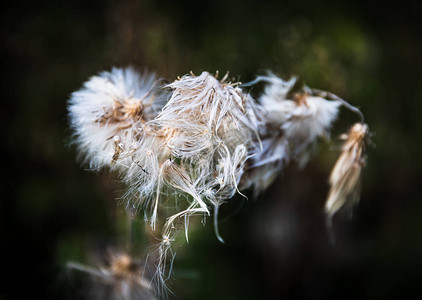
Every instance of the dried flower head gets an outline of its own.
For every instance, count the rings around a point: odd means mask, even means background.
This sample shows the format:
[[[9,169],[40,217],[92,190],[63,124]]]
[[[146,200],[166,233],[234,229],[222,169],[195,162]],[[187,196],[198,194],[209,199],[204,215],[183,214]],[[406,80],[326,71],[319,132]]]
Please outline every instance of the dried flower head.
[[[122,166],[123,159],[116,165],[118,158],[129,157],[132,150],[132,144],[138,137],[138,132],[133,126],[147,122],[155,117],[162,105],[162,97],[156,84],[157,80],[155,74],[148,74],[140,75],[130,68],[124,69],[113,68],[111,72],[102,72],[99,76],[95,76],[85,83],[83,89],[73,93],[69,103],[69,114],[72,127],[74,131],[75,141],[79,147],[80,153],[84,155],[91,168],[95,169],[105,166]],[[130,159],[125,161],[125,165],[130,164]]]
[[[266,83],[264,91],[258,100],[264,112],[261,116],[263,125],[259,131],[262,142],[263,151],[258,152],[251,160],[249,167],[248,174],[243,181],[245,187],[252,186],[257,193],[267,188],[278,174],[285,163],[297,158],[320,136],[328,135],[328,131],[337,116],[341,101],[330,101],[321,97],[314,96],[304,91],[292,93],[297,78],[285,81],[270,73],[268,76],[260,76],[254,81],[248,85],[254,84],[261,81]],[[306,163],[306,157],[302,156],[302,164]]]
[[[343,136],[345,142],[342,148],[342,152],[332,170],[329,181],[330,185],[330,188],[327,200],[325,206],[325,210],[329,217],[331,217],[342,207],[347,203],[353,204],[357,202],[359,198],[359,185],[362,169],[366,161],[366,150],[368,143],[369,130],[367,125],[362,123],[356,123],[351,128],[347,134]]]
[[[95,285],[91,287],[92,291],[91,299],[119,299],[123,300],[138,299],[143,299],[147,300],[156,299],[154,295],[154,287],[151,282],[147,277],[145,268],[145,263],[141,260],[135,259],[127,253],[110,253],[107,259],[107,263],[96,268],[78,263],[71,262],[67,264],[68,268],[81,271],[91,275],[94,280]]]

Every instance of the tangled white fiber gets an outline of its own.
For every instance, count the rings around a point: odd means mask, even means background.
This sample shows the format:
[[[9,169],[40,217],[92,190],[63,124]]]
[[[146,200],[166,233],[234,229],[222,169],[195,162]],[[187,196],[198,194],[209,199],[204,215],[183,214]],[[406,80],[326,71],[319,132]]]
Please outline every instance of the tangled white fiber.
[[[246,85],[230,82],[227,75],[220,80],[206,71],[197,76],[192,73],[185,75],[169,84],[165,84],[153,74],[139,74],[130,68],[120,69],[115,68],[110,72],[104,72],[86,82],[83,89],[73,93],[69,102],[69,113],[75,141],[79,148],[79,152],[92,169],[107,167],[118,172],[121,179],[128,185],[125,197],[128,208],[143,211],[146,222],[154,231],[159,228],[162,236],[157,249],[158,256],[154,278],[157,282],[156,294],[161,295],[166,294],[166,284],[171,273],[173,252],[171,245],[179,231],[184,231],[187,242],[190,216],[199,215],[205,217],[213,215],[216,237],[223,242],[218,232],[218,207],[238,193],[251,188],[256,195],[266,189],[273,181],[286,163],[294,159],[300,159],[302,163],[306,162],[306,151],[320,136],[327,136],[341,106],[346,103],[340,99],[329,100],[314,93],[308,88],[293,94],[296,78],[285,81],[270,73]],[[327,211],[331,216],[343,205],[348,194],[353,192],[354,184],[348,186],[343,175],[333,175],[331,181],[335,187],[331,189]],[[241,88],[262,82],[266,85],[261,96],[256,100]],[[355,182],[360,174],[360,169],[353,173]],[[341,163],[346,168],[353,168],[349,164]],[[166,221],[158,222],[164,215]]]

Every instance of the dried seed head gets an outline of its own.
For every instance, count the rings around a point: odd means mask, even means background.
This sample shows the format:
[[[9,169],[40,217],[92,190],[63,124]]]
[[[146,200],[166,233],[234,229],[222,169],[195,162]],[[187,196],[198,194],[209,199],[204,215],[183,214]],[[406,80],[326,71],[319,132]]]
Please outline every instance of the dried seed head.
[[[251,85],[261,81],[267,83],[263,93],[258,99],[263,111],[260,115],[262,125],[259,129],[262,151],[257,150],[261,147],[256,145],[255,155],[250,159],[248,169],[242,180],[242,188],[252,187],[256,195],[269,186],[285,164],[293,159],[299,159],[301,164],[306,163],[306,156],[303,155],[310,145],[314,143],[318,137],[328,135],[329,130],[338,113],[338,109],[342,102],[337,101],[329,101],[321,97],[312,96],[306,91],[291,94],[296,82],[296,78],[285,81],[270,73],[268,76],[260,76],[254,81],[246,85]]]
[[[346,140],[342,148],[342,152],[337,161],[331,173],[329,181],[330,185],[329,194],[325,206],[325,210],[329,217],[331,217],[343,206],[348,203],[354,204],[358,201],[359,195],[359,182],[360,184],[361,171],[366,162],[366,158],[365,154],[369,139],[369,130],[367,124],[355,123],[344,137]]]
[[[146,278],[147,276],[143,261],[135,259],[127,253],[111,253],[107,259],[108,263],[97,268],[73,262],[67,264],[68,268],[81,271],[91,275],[94,280],[93,282],[94,286],[90,287],[93,291],[92,296],[96,299],[155,299],[152,281]]]
[[[162,103],[161,99],[162,95],[157,84],[157,80],[155,74],[148,74],[140,75],[130,68],[124,69],[114,69],[110,72],[103,72],[99,76],[95,76],[85,83],[83,89],[73,93],[69,102],[69,114],[72,127],[74,131],[75,142],[78,144],[80,152],[91,167],[95,169],[104,166],[112,166],[116,168],[130,164],[130,159],[121,159],[129,157],[131,153],[125,153],[121,147],[117,147],[113,136],[118,136],[124,148],[129,149],[133,142],[139,138],[138,124],[143,123],[156,117]]]
[[[165,124],[169,122],[176,122],[176,125],[184,125],[183,123],[193,122],[196,124],[203,124],[207,126],[209,131],[213,131],[217,132],[224,123],[231,123],[240,124],[248,128],[253,131],[257,129],[257,125],[256,116],[254,116],[254,103],[251,97],[243,92],[234,84],[224,82],[225,78],[219,81],[207,72],[203,72],[200,76],[186,75],[167,86],[173,90],[172,96],[157,119]]]

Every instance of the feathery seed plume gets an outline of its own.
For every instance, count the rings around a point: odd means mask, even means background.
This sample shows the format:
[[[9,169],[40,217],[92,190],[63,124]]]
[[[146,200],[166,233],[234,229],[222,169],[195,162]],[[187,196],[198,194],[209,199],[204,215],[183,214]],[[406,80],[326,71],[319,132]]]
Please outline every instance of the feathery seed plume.
[[[78,145],[80,153],[84,155],[91,168],[96,169],[106,166],[115,168],[131,165],[130,155],[133,150],[132,143],[137,140],[138,132],[134,128],[137,124],[142,123],[154,118],[160,108],[158,91],[155,84],[157,80],[155,74],[145,74],[141,76],[131,68],[123,69],[114,68],[111,72],[102,72],[99,76],[95,76],[85,83],[83,89],[73,93],[69,102],[69,114],[72,127],[74,131],[75,141]],[[120,158],[119,163],[115,163]]]
[[[264,91],[258,100],[264,112],[261,116],[263,125],[259,132],[262,142],[263,150],[258,152],[251,160],[247,174],[243,180],[243,188],[253,187],[256,194],[265,189],[270,185],[282,168],[285,163],[297,158],[320,136],[327,135],[330,127],[337,116],[341,101],[329,101],[323,98],[310,95],[304,91],[290,95],[296,82],[296,78],[285,81],[270,73],[268,76],[258,76],[257,79],[246,85],[252,85],[262,81],[266,83]]]
[[[343,136],[345,142],[342,148],[342,152],[332,170],[329,181],[330,185],[330,188],[327,200],[325,206],[325,210],[329,217],[331,217],[343,206],[347,203],[354,204],[359,200],[359,185],[362,169],[366,162],[366,150],[369,139],[369,130],[367,125],[362,123],[357,123],[352,126],[347,134]]]

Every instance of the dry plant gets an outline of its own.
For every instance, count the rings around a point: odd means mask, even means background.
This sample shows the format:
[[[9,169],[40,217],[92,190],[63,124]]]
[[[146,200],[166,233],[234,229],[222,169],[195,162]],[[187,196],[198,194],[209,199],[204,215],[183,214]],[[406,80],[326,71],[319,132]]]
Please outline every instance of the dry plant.
[[[145,267],[145,261],[137,259],[125,252],[110,251],[108,255],[106,264],[101,264],[97,267],[93,267],[81,264],[77,262],[68,262],[67,267],[72,270],[76,270],[84,272],[92,276],[93,281],[93,285],[88,293],[90,294],[90,298],[101,299],[107,298],[118,299],[156,299],[154,286],[148,276],[149,275]]]
[[[350,128],[348,133],[343,135],[342,137],[345,141],[340,155],[331,173],[329,181],[330,183],[330,189],[327,201],[325,207],[326,213],[331,217],[342,207],[347,203],[354,204],[358,201],[360,192],[360,180],[362,168],[365,166],[366,160],[366,151],[369,139],[369,130],[367,124],[357,123]]]
[[[300,91],[294,92],[295,78],[285,81],[270,73],[246,84],[228,81],[228,73],[221,79],[206,72],[197,76],[192,73],[185,75],[169,84],[151,74],[139,74],[130,68],[112,70],[91,78],[80,91],[73,93],[69,103],[69,113],[75,141],[79,148],[79,152],[92,169],[107,167],[116,171],[128,187],[124,196],[128,209],[143,213],[146,226],[150,226],[153,233],[162,232],[154,253],[155,274],[146,281],[140,274],[141,267],[133,269],[131,256],[116,256],[108,268],[97,270],[72,263],[71,267],[114,282],[118,279],[121,293],[117,298],[130,299],[132,294],[131,289],[144,290],[143,297],[165,297],[172,269],[174,253],[172,244],[180,232],[184,232],[187,243],[189,239],[189,219],[196,214],[205,218],[212,215],[217,238],[223,242],[218,231],[218,208],[237,193],[244,196],[242,192],[250,189],[257,195],[269,187],[277,175],[288,162],[296,160],[305,165],[309,154],[307,150],[322,136],[329,137],[330,128],[337,117],[340,106],[357,110],[335,95],[306,87]],[[331,187],[325,210],[330,217],[344,205],[349,195],[354,193],[361,172],[368,131],[367,126],[359,122],[350,131],[342,153],[330,177]],[[243,89],[262,81],[266,86],[261,96],[255,99]]]

